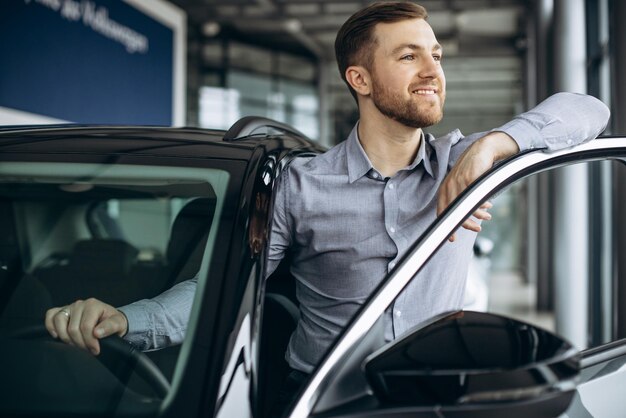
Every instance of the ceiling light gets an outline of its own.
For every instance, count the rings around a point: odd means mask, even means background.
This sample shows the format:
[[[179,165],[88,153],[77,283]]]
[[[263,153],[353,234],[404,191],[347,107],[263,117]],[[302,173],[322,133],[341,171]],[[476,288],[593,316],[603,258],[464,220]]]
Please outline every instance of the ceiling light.
[[[284,25],[287,31],[294,33],[301,31],[302,27],[302,23],[297,19],[289,19],[284,22]]]
[[[217,35],[220,32],[221,28],[219,24],[219,23],[211,21],[212,22],[207,22],[203,24],[202,28],[202,32],[205,36],[209,37],[213,37]]]

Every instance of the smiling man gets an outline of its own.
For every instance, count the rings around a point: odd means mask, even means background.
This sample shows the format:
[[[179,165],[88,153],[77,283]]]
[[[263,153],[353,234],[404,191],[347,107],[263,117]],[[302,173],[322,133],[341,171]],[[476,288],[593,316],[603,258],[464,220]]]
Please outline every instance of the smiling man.
[[[442,210],[472,182],[501,159],[530,148],[558,149],[595,138],[607,124],[609,112],[604,104],[587,95],[560,93],[493,131],[463,136],[458,129],[438,139],[421,130],[442,120],[446,91],[442,61],[443,51],[428,23],[425,8],[408,2],[376,3],[356,13],[340,28],[335,45],[339,71],[358,104],[360,119],[347,139],[321,156],[295,159],[278,179],[268,253],[267,275],[271,274],[289,249],[293,256],[291,271],[296,279],[296,291],[300,306],[300,318],[285,355],[292,370],[282,392],[276,414],[283,410],[362,304]],[[52,335],[98,354],[98,339],[117,332],[144,350],[158,348],[162,344],[181,343],[183,332],[170,324],[186,324],[196,283],[192,279],[155,298],[158,309],[149,301],[141,301],[118,309],[94,300],[51,309],[46,316],[46,326]],[[466,276],[480,220],[489,220],[488,205],[479,209],[438,252],[395,301],[385,315],[385,337],[390,341],[419,323],[441,313],[461,309]],[[158,328],[161,340],[150,339]]]
[[[438,139],[421,130],[442,120],[446,91],[446,82],[442,66],[443,50],[427,20],[426,9],[410,2],[384,2],[371,5],[353,15],[340,29],[334,46],[340,73],[358,104],[360,119],[347,139],[321,156],[294,161],[282,176],[278,186],[270,244],[269,271],[273,270],[289,247],[294,256],[291,270],[297,281],[297,296],[300,303],[300,320],[289,344],[286,359],[293,370],[284,386],[278,410],[284,409],[303,382],[370,294],[438,214],[471,183],[497,161],[529,148],[558,149],[595,138],[607,124],[609,111],[599,100],[588,96],[562,93],[551,97],[529,112],[490,132],[464,136],[457,130]],[[480,220],[489,220],[488,203],[475,213],[438,253],[411,282],[386,313],[385,338],[391,340],[423,321],[443,312],[461,309],[468,267]]]

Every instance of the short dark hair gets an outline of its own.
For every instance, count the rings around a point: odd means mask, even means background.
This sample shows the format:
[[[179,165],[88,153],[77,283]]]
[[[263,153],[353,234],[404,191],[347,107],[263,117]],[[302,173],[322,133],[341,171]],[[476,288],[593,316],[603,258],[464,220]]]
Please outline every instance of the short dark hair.
[[[355,92],[347,81],[345,74],[347,68],[352,65],[362,65],[370,71],[373,61],[373,52],[376,41],[373,36],[373,30],[377,23],[390,23],[417,18],[426,20],[428,16],[425,8],[417,4],[404,1],[395,1],[393,2],[378,2],[362,9],[354,14],[343,24],[338,33],[335,42],[335,53],[341,78],[346,82],[351,93],[356,100],[357,96]]]

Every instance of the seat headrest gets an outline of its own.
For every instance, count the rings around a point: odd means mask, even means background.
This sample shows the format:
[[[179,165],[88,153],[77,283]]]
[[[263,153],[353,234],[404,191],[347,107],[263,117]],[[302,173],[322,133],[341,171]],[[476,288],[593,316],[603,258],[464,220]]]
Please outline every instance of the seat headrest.
[[[170,237],[167,249],[167,260],[170,265],[181,265],[192,255],[193,251],[201,241],[206,240],[213,218],[216,202],[215,198],[197,198],[187,203],[177,215],[171,229]]]
[[[111,279],[115,279],[115,275],[122,275],[127,273],[137,258],[138,250],[130,244],[122,240],[116,239],[92,239],[88,240],[83,240],[76,243],[70,258],[69,265],[73,268],[86,269],[100,273],[104,273],[111,274]]]

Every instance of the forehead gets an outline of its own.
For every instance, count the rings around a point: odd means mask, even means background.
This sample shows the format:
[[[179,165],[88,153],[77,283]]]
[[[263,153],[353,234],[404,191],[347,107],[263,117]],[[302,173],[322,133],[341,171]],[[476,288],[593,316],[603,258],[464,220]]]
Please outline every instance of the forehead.
[[[379,50],[384,53],[391,53],[399,47],[403,45],[414,45],[427,50],[439,49],[440,48],[435,35],[430,25],[424,19],[409,19],[391,23],[378,23],[374,29],[374,37]]]

